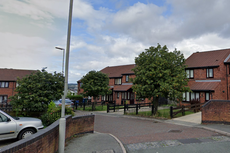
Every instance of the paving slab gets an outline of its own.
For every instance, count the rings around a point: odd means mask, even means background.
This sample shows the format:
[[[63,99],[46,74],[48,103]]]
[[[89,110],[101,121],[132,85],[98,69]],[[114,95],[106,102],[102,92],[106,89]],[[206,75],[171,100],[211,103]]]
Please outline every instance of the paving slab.
[[[120,145],[113,136],[109,135],[110,134],[96,133],[88,133],[74,138],[68,142],[65,148],[65,153],[75,153],[73,152],[80,153],[123,153],[123,151]]]

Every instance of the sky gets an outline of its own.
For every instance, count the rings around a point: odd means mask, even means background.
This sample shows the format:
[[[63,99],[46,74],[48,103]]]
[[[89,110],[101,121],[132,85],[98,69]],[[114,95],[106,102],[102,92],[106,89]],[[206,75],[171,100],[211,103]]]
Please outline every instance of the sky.
[[[73,0],[73,11],[69,66],[69,83],[75,83],[91,70],[99,71],[108,66],[112,66],[134,64],[137,56],[151,46],[157,46],[158,42],[162,46],[166,45],[171,52],[176,49],[182,52],[187,59],[192,53],[199,51],[206,51],[230,48],[230,0],[194,0],[190,1],[180,0]],[[0,0],[0,68],[26,69],[33,70],[40,70],[45,67],[48,72],[62,72],[63,55],[63,51],[55,48],[56,47],[66,48],[69,7],[69,0]]]

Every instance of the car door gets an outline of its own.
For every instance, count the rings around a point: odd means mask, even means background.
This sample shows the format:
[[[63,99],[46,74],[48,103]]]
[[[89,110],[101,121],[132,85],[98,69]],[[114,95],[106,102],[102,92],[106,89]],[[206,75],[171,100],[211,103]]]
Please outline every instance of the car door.
[[[16,124],[14,120],[12,119],[9,121],[7,116],[3,114],[0,111],[0,140],[14,138],[16,135]]]

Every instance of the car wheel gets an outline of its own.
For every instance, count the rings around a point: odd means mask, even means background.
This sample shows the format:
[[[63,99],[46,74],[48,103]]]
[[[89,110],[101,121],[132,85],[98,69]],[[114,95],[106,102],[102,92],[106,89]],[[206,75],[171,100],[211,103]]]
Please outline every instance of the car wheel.
[[[19,141],[20,139],[24,139],[30,136],[35,133],[37,132],[33,129],[27,129],[23,130],[19,135],[18,137]]]

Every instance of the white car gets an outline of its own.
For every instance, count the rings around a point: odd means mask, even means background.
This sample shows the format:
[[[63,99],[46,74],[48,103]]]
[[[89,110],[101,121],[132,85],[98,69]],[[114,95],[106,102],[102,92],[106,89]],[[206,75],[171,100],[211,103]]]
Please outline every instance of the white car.
[[[37,132],[44,127],[41,120],[36,118],[26,117],[12,117],[6,113],[0,110],[0,140],[14,139],[15,138],[20,139],[18,140],[26,138]]]

